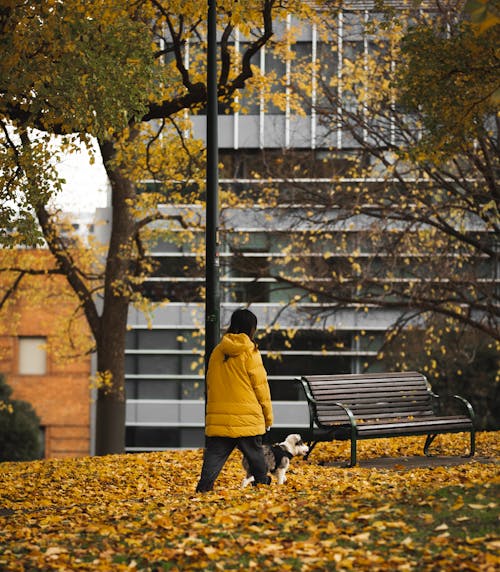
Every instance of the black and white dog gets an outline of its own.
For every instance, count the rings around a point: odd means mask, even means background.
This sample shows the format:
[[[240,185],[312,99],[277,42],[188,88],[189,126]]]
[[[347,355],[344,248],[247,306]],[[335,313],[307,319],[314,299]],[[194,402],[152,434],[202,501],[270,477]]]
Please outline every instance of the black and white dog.
[[[283,484],[286,480],[286,472],[293,457],[301,455],[306,455],[309,450],[309,448],[303,441],[299,434],[292,434],[287,436],[283,442],[277,444],[271,445],[264,444],[263,446],[268,472],[275,473],[277,477],[278,484]],[[244,456],[242,463],[247,475],[242,482],[242,487],[246,487],[249,484],[254,481],[254,477],[250,474],[249,465],[247,460]]]

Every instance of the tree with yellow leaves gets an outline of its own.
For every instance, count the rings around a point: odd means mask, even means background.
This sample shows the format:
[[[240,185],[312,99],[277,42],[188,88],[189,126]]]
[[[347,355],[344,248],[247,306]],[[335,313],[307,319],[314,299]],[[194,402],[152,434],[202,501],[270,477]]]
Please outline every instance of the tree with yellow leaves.
[[[396,81],[399,103],[412,113],[418,110],[423,129],[419,148],[424,152],[455,154],[474,141],[481,141],[486,133],[494,131],[498,126],[493,125],[500,106],[500,67],[498,59],[498,46],[500,39],[500,11],[494,12],[490,2],[468,2],[463,13],[458,8],[443,10],[435,17],[422,18],[405,32],[401,45],[401,66]],[[475,4],[483,7],[473,10]]]
[[[493,72],[499,26],[490,27],[478,40],[458,11],[439,9],[442,3],[436,3],[434,11],[420,11],[408,3],[408,10],[373,12],[352,9],[339,27],[338,19],[324,17],[331,43],[333,73],[324,66],[317,69],[318,91],[316,110],[331,152],[323,154],[323,164],[301,168],[301,177],[313,176],[321,167],[325,183],[305,189],[297,186],[296,198],[309,206],[296,211],[293,235],[281,268],[274,271],[278,280],[301,287],[304,300],[316,301],[315,318],[354,305],[366,313],[383,307],[397,315],[392,336],[406,326],[422,327],[431,316],[442,316],[450,329],[471,328],[499,343],[498,255],[499,213],[498,180],[498,120],[492,95],[499,76]],[[456,66],[477,63],[479,69],[467,68],[470,81],[446,84],[434,81],[440,64],[453,67],[453,54],[461,59]],[[477,104],[470,117],[461,105],[472,92],[477,95]],[[449,51],[435,50],[433,61],[422,33]],[[291,165],[284,162],[281,172],[284,178]],[[310,96],[297,85],[293,86],[305,99]],[[442,129],[452,121],[458,130]],[[309,233],[294,231],[307,224]],[[459,108],[465,115],[457,121]],[[341,33],[343,42],[334,40]]]
[[[0,67],[0,131],[2,199],[1,220],[4,231],[1,237],[5,245],[33,244],[44,240],[54,258],[56,271],[64,274],[78,299],[93,336],[97,355],[98,382],[96,453],[101,454],[123,451],[125,426],[124,357],[127,317],[130,303],[142,304],[141,284],[155,267],[147,251],[157,222],[163,221],[166,233],[173,226],[189,230],[194,217],[168,214],[160,204],[201,204],[203,196],[204,152],[201,143],[185,134],[190,130],[186,114],[202,110],[206,102],[206,1],[142,0],[124,3],[116,0],[54,2],[46,0],[38,3],[5,1],[0,8],[0,44],[3,52]],[[96,258],[89,263],[84,247],[65,237],[56,215],[48,206],[48,199],[62,186],[54,168],[54,149],[49,145],[54,135],[61,137],[63,151],[97,138],[100,155],[110,182],[112,211],[109,241],[102,250],[95,247]],[[235,105],[235,97],[255,73],[251,58],[273,37],[275,24],[288,14],[308,14],[309,3],[295,0],[225,0],[217,3],[218,27],[220,31],[218,93],[222,104]],[[239,53],[235,52],[232,35],[237,27],[245,40]],[[13,281],[20,281],[29,269],[13,269]]]

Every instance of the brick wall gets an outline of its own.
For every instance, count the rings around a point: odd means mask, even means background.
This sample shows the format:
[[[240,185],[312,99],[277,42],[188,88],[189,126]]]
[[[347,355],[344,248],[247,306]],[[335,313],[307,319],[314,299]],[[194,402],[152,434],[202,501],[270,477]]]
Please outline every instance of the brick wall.
[[[13,390],[12,398],[26,401],[31,404],[40,418],[45,434],[45,458],[89,455],[90,451],[90,392],[89,388],[91,369],[90,356],[82,353],[88,346],[87,326],[82,318],[71,323],[72,338],[86,341],[87,346],[73,347],[68,343],[67,324],[75,309],[77,303],[63,279],[46,278],[23,283],[23,289],[12,303],[0,312],[0,373],[4,374],[7,382]],[[46,354],[46,372],[41,375],[21,375],[19,368],[19,340],[21,336],[47,337]]]

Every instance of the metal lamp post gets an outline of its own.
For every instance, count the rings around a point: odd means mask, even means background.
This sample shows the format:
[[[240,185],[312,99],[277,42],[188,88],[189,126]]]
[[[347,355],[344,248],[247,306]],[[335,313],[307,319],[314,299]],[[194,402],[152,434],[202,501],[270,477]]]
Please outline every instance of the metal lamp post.
[[[219,274],[218,237],[219,216],[218,193],[218,129],[217,56],[216,0],[208,0],[207,33],[207,130],[206,134],[207,148],[206,189],[206,293],[205,316],[205,369],[207,368],[210,355],[219,340],[220,330],[220,297]]]

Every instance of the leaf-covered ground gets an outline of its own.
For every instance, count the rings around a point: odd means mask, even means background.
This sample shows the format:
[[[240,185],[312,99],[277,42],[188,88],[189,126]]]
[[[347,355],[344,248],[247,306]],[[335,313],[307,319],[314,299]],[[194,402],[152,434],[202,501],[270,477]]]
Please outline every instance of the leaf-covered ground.
[[[403,469],[398,465],[388,468],[347,468],[318,464],[348,458],[347,443],[320,444],[307,462],[293,459],[286,485],[241,489],[240,453],[233,454],[211,493],[196,495],[194,490],[201,466],[202,450],[180,451],[20,463],[0,464],[0,570],[240,570],[307,571],[312,570],[429,571],[458,570],[494,572],[499,569],[500,540],[498,534],[498,520],[500,432],[478,434],[477,460],[451,467]],[[422,455],[423,437],[366,441],[359,443],[359,459]],[[463,435],[438,436],[433,452],[442,455],[463,455],[468,439]]]

